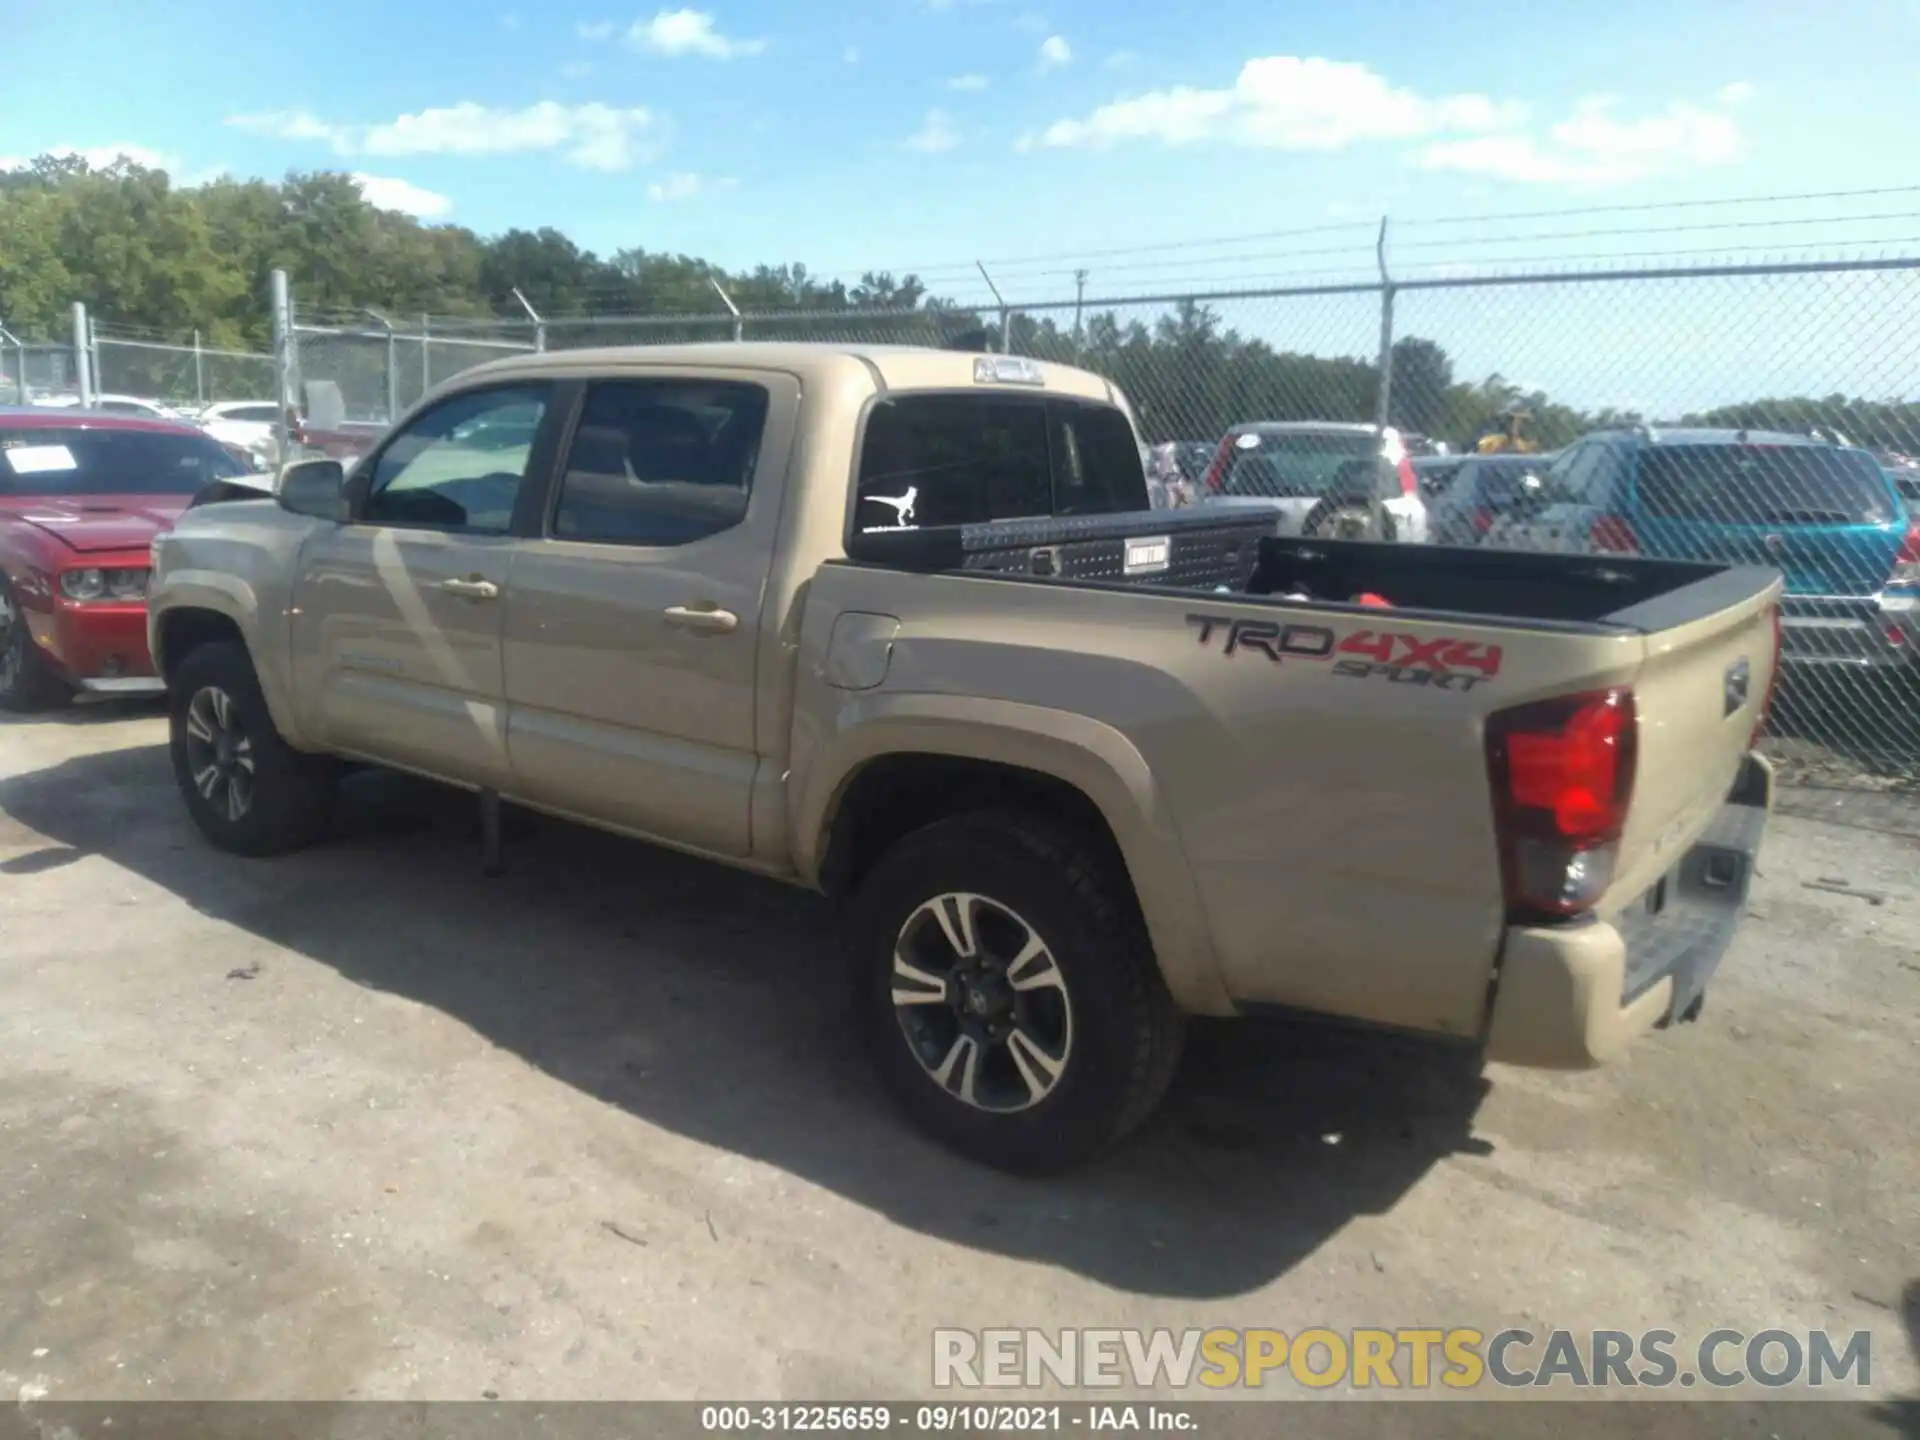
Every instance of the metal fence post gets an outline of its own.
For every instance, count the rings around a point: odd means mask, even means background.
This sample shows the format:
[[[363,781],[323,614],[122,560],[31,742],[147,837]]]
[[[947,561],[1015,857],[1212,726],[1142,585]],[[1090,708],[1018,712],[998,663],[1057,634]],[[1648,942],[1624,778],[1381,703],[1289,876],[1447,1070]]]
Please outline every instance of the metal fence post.
[[[0,325],[0,384],[8,380],[5,361],[6,347],[11,344],[17,352],[19,373],[16,392],[16,402],[24,406],[27,402],[26,361],[24,345],[4,327]]]
[[[517,285],[511,292],[534,325],[534,346],[536,353],[544,353],[547,347],[547,333],[543,318],[531,305]]]
[[[744,326],[742,314],[716,277],[709,276],[709,282],[732,316],[733,326],[733,339],[737,344],[744,339]]]
[[[287,273],[276,268],[270,275],[270,313],[276,396],[275,434],[278,460],[283,466],[291,457],[291,437],[287,414],[294,403],[294,367],[292,349],[295,343],[291,322],[291,304]]]
[[[1010,329],[1011,313],[1003,297],[984,266],[984,262],[976,261],[976,265],[995,300],[999,308],[1000,324],[1000,353],[1005,354],[1010,353]]]
[[[206,403],[204,364],[200,331],[196,328],[193,332],[193,345],[196,403],[204,407]]]
[[[1383,429],[1390,424],[1394,333],[1393,317],[1395,289],[1388,271],[1386,256],[1388,217],[1382,217],[1376,247],[1376,259],[1380,277],[1381,315],[1378,367],[1379,372],[1374,423]]]
[[[423,398],[432,388],[432,383],[429,316],[422,312],[420,331],[422,390]]]
[[[387,411],[386,423],[390,426],[397,421],[399,414],[399,383],[396,332],[391,320],[380,311],[371,307],[364,307],[364,312],[382,326],[385,333],[384,373]]]
[[[76,301],[71,307],[72,333],[76,386],[81,407],[89,407],[93,404],[94,390],[90,364],[89,340],[90,326],[85,303]]]

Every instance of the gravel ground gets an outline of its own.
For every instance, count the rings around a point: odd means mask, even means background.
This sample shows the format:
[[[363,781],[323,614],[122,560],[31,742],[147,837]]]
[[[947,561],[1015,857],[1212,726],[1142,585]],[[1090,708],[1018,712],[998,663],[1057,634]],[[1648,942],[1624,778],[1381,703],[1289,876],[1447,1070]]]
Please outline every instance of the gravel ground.
[[[1775,820],[1750,914],[1698,1023],[1649,1038],[1620,1067],[1587,1076],[1520,1072],[1397,1041],[1297,1024],[1203,1028],[1164,1114],[1123,1154],[1063,1181],[1023,1183],[961,1164],[907,1129],[874,1088],[846,1030],[827,907],[813,898],[624,841],[515,817],[505,877],[482,879],[468,803],[416,782],[365,776],[329,846],[256,865],[209,852],[172,794],[161,719],[146,711],[79,710],[0,726],[0,1382],[29,1399],[895,1397],[927,1393],[935,1325],[1665,1327],[1692,1338],[1718,1327],[1871,1330],[1875,1411],[1830,1413],[1812,1433],[1886,1434],[1914,1420],[1920,1264],[1920,823],[1891,796],[1870,814],[1795,793]]]

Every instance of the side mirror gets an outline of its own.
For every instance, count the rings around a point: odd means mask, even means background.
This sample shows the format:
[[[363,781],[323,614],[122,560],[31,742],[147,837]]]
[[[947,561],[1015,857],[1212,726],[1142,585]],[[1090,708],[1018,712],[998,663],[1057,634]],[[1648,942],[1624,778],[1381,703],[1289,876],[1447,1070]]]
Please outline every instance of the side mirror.
[[[351,517],[344,468],[337,459],[321,458],[293,462],[283,467],[276,486],[276,498],[283,508],[293,513],[343,524]]]

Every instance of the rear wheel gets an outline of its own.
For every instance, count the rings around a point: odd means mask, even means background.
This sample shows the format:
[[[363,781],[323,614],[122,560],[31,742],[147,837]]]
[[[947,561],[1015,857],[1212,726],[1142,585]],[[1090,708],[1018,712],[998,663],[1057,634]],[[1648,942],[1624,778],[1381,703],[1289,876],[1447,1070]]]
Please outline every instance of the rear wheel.
[[[33,641],[25,614],[21,611],[11,585],[0,576],[0,709],[23,712],[52,708],[71,700],[72,690],[52,668]]]
[[[1116,1143],[1145,1119],[1165,1092],[1179,1054],[1184,1024],[1162,981],[1124,876],[1099,845],[1044,815],[993,810],[944,819],[909,836],[883,857],[862,887],[857,945],[861,1009],[880,1072],[898,1101],[921,1126],[953,1148],[996,1167],[1032,1174],[1066,1168]]]
[[[194,821],[213,845],[233,853],[258,857],[284,853],[310,845],[324,832],[331,807],[333,768],[329,761],[299,753],[286,744],[274,725],[247,651],[236,643],[224,642],[203,645],[188,654],[169,684],[171,757],[179,787]]]

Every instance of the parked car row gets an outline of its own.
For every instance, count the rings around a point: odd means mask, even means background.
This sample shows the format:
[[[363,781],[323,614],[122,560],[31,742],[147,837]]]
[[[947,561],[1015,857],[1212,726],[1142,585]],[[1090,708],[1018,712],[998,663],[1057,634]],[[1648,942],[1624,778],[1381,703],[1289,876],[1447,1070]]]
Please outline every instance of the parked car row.
[[[273,470],[280,462],[276,424],[277,408],[271,400],[218,401],[202,406],[176,406],[151,398],[108,392],[92,395],[89,408],[98,413],[166,423],[188,424],[205,431],[251,469],[263,471]],[[30,409],[77,410],[82,404],[77,394],[54,394],[33,398]]]
[[[1866,451],[1835,435],[1717,429],[1639,427],[1589,434],[1561,451],[1543,453],[1507,446],[1455,455],[1370,425],[1296,422],[1236,425],[1216,444],[1185,498],[1169,483],[1169,503],[1276,512],[1275,534],[1332,538],[1362,538],[1592,555],[1642,554],[1651,557],[1770,565],[1782,571],[1788,593],[1782,612],[1785,658],[1791,665],[1920,671],[1920,461],[1899,453]],[[1156,473],[1182,479],[1195,468],[1200,445],[1161,444],[1151,449]]]
[[[1012,1170],[1056,1170],[1114,1143],[1149,1117],[1172,1076],[1186,1019],[1288,1007],[1467,1042],[1514,1064],[1594,1066],[1658,1025],[1692,1019],[1740,916],[1773,791],[1768,762],[1750,753],[1777,661],[1777,574],[1757,567],[1568,557],[1408,544],[1329,544],[1328,536],[1422,539],[1424,512],[1405,444],[1367,426],[1243,425],[1212,450],[1200,505],[1150,512],[1134,425],[1110,383],[1083,371],[1008,357],[877,347],[742,344],[515,357],[468,372],[409,412],[350,469],[330,457],[289,464],[268,487],[202,429],[89,411],[0,411],[0,696],[15,707],[69,688],[166,688],[172,763],[186,812],[219,850],[262,858],[318,842],[342,765],[395,765],[475,791],[497,864],[499,804],[514,801],[848,899],[849,969],[878,1076],[920,1126],[961,1151]]]

